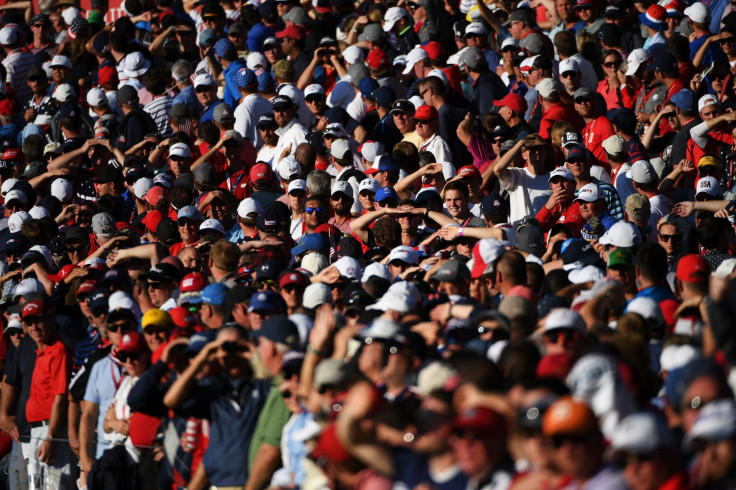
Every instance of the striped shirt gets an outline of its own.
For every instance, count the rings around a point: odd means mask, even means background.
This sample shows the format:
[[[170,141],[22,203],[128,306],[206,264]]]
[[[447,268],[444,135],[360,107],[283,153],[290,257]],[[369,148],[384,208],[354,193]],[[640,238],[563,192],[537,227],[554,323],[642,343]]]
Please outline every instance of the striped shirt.
[[[144,106],[143,110],[149,114],[156,124],[158,131],[165,137],[170,136],[173,132],[168,124],[169,116],[169,112],[173,104],[173,99],[165,94],[154,98],[151,102]]]
[[[2,62],[7,71],[6,82],[10,84],[14,91],[18,100],[23,101],[28,100],[33,94],[27,83],[28,73],[31,68],[35,66],[34,55],[22,48],[10,52]]]

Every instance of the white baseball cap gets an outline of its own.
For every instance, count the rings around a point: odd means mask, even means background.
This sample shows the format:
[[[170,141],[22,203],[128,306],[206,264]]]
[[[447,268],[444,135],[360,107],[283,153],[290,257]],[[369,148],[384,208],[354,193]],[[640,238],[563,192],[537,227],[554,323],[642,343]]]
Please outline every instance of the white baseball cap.
[[[553,94],[559,94],[559,90],[555,81],[551,78],[545,78],[538,83],[535,87],[536,91],[544,98],[546,99],[550,98]]]
[[[509,37],[503,41],[501,47],[501,51],[508,47],[514,47],[519,48],[520,44],[518,40],[512,37]]]
[[[21,227],[23,222],[31,217],[29,213],[25,211],[17,211],[11,215],[8,219],[8,228],[11,233],[21,232]]]
[[[21,202],[26,205],[29,203],[28,198],[24,192],[20,190],[16,189],[7,193],[4,200],[6,205],[13,200],[17,200]]]
[[[544,331],[546,332],[557,329],[567,329],[576,330],[580,332],[586,332],[586,326],[581,316],[568,308],[556,308],[548,315],[545,321]]]
[[[176,143],[170,147],[169,152],[169,157],[173,156],[182,157],[191,157],[191,151],[189,147],[184,143]]]
[[[578,196],[574,201],[593,202],[604,197],[597,184],[591,183],[582,187],[578,192]]]
[[[67,83],[63,83],[58,85],[54,91],[53,96],[58,102],[63,103],[69,100],[72,100],[76,97],[74,89],[71,84]]]
[[[416,251],[412,247],[406,246],[398,246],[391,250],[389,258],[388,263],[390,263],[395,260],[400,260],[408,264],[412,265],[416,265],[418,262],[418,257]]]
[[[359,263],[355,258],[347,256],[343,256],[333,263],[333,266],[335,266],[339,272],[341,276],[349,278],[351,280],[356,280],[360,278],[362,273],[362,269]]]
[[[631,52],[627,58],[627,62],[628,68],[624,76],[631,76],[635,74],[638,70],[641,64],[652,59],[652,57],[649,51],[643,48],[637,48]]]
[[[367,141],[361,145],[358,149],[362,156],[364,158],[371,163],[375,161],[376,157],[383,154],[384,150],[383,146],[380,142],[372,141]]]
[[[705,5],[699,2],[695,2],[684,10],[684,15],[694,22],[697,23],[705,24],[709,23],[711,14],[709,8]]]
[[[295,157],[288,155],[279,162],[276,167],[277,172],[282,180],[288,180],[292,175],[301,173],[301,165]]]
[[[446,87],[449,82],[449,79],[447,75],[443,70],[436,68],[435,68],[428,73],[428,77],[433,76],[439,78]],[[425,105],[422,99],[422,104],[420,105]],[[416,104],[415,105],[415,107],[419,107]]]
[[[561,61],[560,60],[558,72],[561,75],[566,72],[572,71],[577,73],[581,72],[578,63],[574,59],[568,58]]]
[[[659,305],[655,300],[649,297],[634,297],[628,304],[625,310],[626,313],[635,313],[642,317],[645,320],[655,320],[659,325],[663,325],[665,321],[663,314]]]
[[[622,153],[626,150],[625,144],[625,140],[621,136],[617,135],[612,135],[603,141],[602,145],[606,152],[610,154],[615,155]]]
[[[259,51],[255,51],[250,53],[246,59],[246,64],[247,68],[255,71],[260,68],[268,66],[267,60],[263,54]]]
[[[599,268],[593,265],[589,265],[578,269],[571,270],[568,274],[568,278],[572,284],[582,284],[590,282],[595,282],[605,277],[605,273]]]
[[[381,263],[375,262],[367,265],[361,277],[361,283],[365,283],[369,278],[374,276],[382,278],[392,282],[393,278],[387,266]]]
[[[703,111],[701,110],[707,106],[715,104],[719,104],[717,97],[713,94],[706,94],[699,99],[698,104],[698,112]]]
[[[321,85],[317,84],[312,84],[308,86],[307,86],[304,91],[304,96],[305,98],[315,94],[325,95],[325,91],[323,87]]]
[[[380,183],[375,179],[368,177],[360,181],[358,191],[359,193],[365,190],[367,190],[374,193],[378,191],[381,187]]]
[[[332,292],[329,286],[323,283],[312,283],[304,290],[303,297],[303,306],[308,309],[314,309],[321,305],[326,304],[332,305],[333,301]]]
[[[419,47],[415,47],[408,53],[407,57],[406,66],[402,73],[403,75],[407,75],[412,72],[414,65],[418,62],[429,58],[429,56],[425,50]]]
[[[351,158],[352,152],[350,148],[349,143],[346,139],[337,139],[331,144],[330,152],[333,157],[338,160],[343,160]]]
[[[69,26],[73,23],[74,19],[83,17],[81,12],[78,8],[71,6],[62,11],[61,16],[65,23]]]
[[[639,160],[632,165],[631,169],[627,171],[626,176],[630,178],[637,183],[650,183],[657,180],[657,174],[650,162],[646,160]]]
[[[712,176],[707,176],[698,180],[696,187],[696,196],[702,193],[706,193],[713,197],[717,196],[721,194],[721,189],[718,181]]]
[[[251,198],[246,198],[239,203],[237,210],[237,214],[242,218],[248,218],[250,214],[259,214],[262,212],[262,208],[259,202]]]
[[[33,206],[29,211],[30,216],[34,219],[40,219],[52,216],[50,214],[50,213],[45,207],[41,206]]]
[[[342,53],[344,59],[347,63],[351,65],[363,63],[365,57],[364,53],[362,49],[355,45],[351,45],[345,49]],[[306,90],[305,93],[306,96]]]
[[[394,26],[399,20],[403,18],[406,12],[403,8],[399,7],[390,7],[386,12],[384,18],[384,25],[383,27],[385,32],[391,31]]]
[[[692,427],[686,436],[685,442],[689,445],[695,440],[703,440],[712,441],[730,439],[736,432],[736,402],[732,399],[722,398],[711,402],[704,406],[699,412]]]
[[[333,196],[337,193],[342,193],[346,195],[352,199],[354,199],[354,194],[352,186],[346,181],[337,181],[332,185],[331,192],[331,196]]]
[[[287,193],[291,193],[292,191],[297,190],[306,192],[307,188],[306,181],[302,179],[298,179],[291,181],[289,184]]]
[[[105,93],[103,89],[99,88],[93,88],[88,91],[86,99],[87,103],[91,106],[97,107],[99,106],[108,105],[108,100]]]
[[[215,86],[216,82],[214,78],[208,73],[201,73],[196,76],[194,80],[194,84],[195,89],[200,86]]]
[[[611,444],[613,450],[645,455],[649,455],[656,450],[670,445],[671,441],[665,420],[654,412],[650,411],[631,414],[619,421],[612,437]]]
[[[548,180],[549,181],[556,177],[561,177],[568,180],[576,180],[570,170],[566,167],[562,166],[563,167],[558,167],[553,170],[550,174]]]
[[[483,23],[477,22],[472,22],[466,26],[465,31],[466,37],[468,34],[483,35],[488,33],[487,29]]]
[[[73,197],[73,187],[70,181],[66,179],[62,178],[57,178],[52,182],[50,190],[52,196],[56,198],[63,203],[70,201]]]
[[[201,223],[199,228],[200,232],[207,230],[214,230],[223,234],[224,236],[225,232],[223,225],[218,220],[214,219],[207,219]]]
[[[633,223],[626,221],[619,221],[611,226],[603,235],[599,240],[599,243],[603,245],[610,245],[622,248],[629,248],[640,245],[642,242],[641,234],[637,227]]]
[[[137,180],[134,184],[133,188],[134,194],[137,198],[141,200],[145,199],[146,194],[154,185],[153,180],[146,177],[142,177]]]
[[[19,36],[18,30],[16,24],[10,24],[0,29],[0,44],[5,45],[10,45],[14,44],[18,42]]]

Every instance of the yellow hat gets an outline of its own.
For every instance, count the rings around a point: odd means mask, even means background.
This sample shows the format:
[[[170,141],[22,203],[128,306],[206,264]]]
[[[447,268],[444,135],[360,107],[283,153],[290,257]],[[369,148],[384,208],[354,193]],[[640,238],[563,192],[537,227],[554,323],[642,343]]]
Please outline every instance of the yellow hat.
[[[157,308],[154,308],[147,311],[142,318],[142,328],[144,332],[148,327],[152,327],[157,330],[161,330],[166,329],[173,325],[173,318],[166,312]]]
[[[699,161],[697,167],[698,165],[698,168],[706,166],[715,166],[720,168],[721,166],[721,162],[719,158],[715,156],[703,156]]]

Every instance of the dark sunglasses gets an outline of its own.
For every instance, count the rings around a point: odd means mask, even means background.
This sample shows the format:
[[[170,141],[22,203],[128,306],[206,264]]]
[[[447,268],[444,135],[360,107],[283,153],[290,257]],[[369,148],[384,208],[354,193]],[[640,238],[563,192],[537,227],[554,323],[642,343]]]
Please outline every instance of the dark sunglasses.
[[[8,335],[12,337],[18,336],[22,336],[23,335],[23,331],[18,329],[13,329],[13,330],[8,332]]]
[[[90,245],[80,245],[76,246],[68,245],[66,247],[67,252],[72,253],[81,252],[88,249]]]
[[[613,68],[617,66],[622,62],[618,61],[615,61],[613,62],[606,62],[605,61],[604,66],[608,68]]]
[[[550,438],[552,445],[556,448],[560,448],[568,442],[575,444],[585,444],[588,439],[588,435],[557,435]]]
[[[150,282],[146,284],[149,289],[156,289],[156,290],[164,288],[166,283],[158,282]]]
[[[181,219],[183,220],[178,220],[177,223],[179,227],[183,227],[187,226],[196,227],[196,223],[190,220],[189,220]]]
[[[659,236],[661,240],[667,242],[674,241],[678,241],[682,238],[680,234],[660,234]]]
[[[565,341],[570,342],[577,338],[577,332],[570,330],[564,330],[562,331],[554,332],[550,332],[545,335],[548,340],[552,343],[556,343],[562,335]]]
[[[324,208],[320,206],[321,207],[307,207],[304,211],[308,214],[312,214],[315,212],[319,214],[322,214],[320,213],[324,212]]]
[[[561,78],[565,78],[566,79],[574,77],[576,74],[576,72],[572,71],[568,71],[560,74]]]
[[[114,333],[120,331],[125,331],[134,330],[136,326],[130,322],[116,322],[118,323],[107,324],[107,330]]]
[[[275,280],[269,279],[265,279],[267,280],[260,280],[256,282],[256,286],[259,290],[260,289],[267,286],[272,287],[276,286],[277,284]]]
[[[124,363],[129,361],[133,362],[139,359],[140,354],[138,353],[118,353],[118,359],[122,362]]]
[[[211,87],[209,86],[200,86],[194,89],[198,93],[202,93],[210,91]]]

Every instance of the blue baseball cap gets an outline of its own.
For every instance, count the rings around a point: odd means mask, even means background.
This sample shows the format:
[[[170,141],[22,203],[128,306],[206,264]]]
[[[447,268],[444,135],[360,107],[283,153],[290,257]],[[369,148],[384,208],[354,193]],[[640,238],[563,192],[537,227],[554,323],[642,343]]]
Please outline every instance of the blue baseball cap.
[[[257,77],[254,71],[247,68],[241,68],[237,73],[235,77],[235,81],[238,87],[245,88],[251,85],[254,85],[258,83]]]
[[[196,221],[204,221],[204,218],[199,210],[194,206],[190,205],[184,207],[179,210],[177,216],[177,220],[185,218],[190,219]]]
[[[568,154],[565,161],[570,161],[575,159],[588,160],[587,150],[583,147],[575,146],[569,149]]]
[[[398,204],[399,198],[395,190],[391,187],[383,187],[377,191],[375,197],[375,202],[380,202],[386,199],[394,199]]]
[[[298,346],[300,340],[298,330],[295,324],[284,315],[273,315],[265,321],[259,330],[250,331],[253,338],[263,337],[277,343],[283,344],[293,348]]]
[[[398,171],[400,170],[398,162],[390,155],[380,155],[378,162],[378,171]]]
[[[257,75],[258,85],[258,91],[264,91],[270,87],[274,85],[274,79],[269,71],[264,70],[259,74]]]
[[[228,57],[237,56],[237,49],[233,42],[226,38],[221,38],[216,42],[215,47],[215,54],[220,57]]]
[[[185,350],[186,353],[193,354],[199,353],[203,349],[205,345],[214,340],[215,340],[215,333],[210,330],[205,331],[196,333],[190,337],[189,342]]]
[[[358,86],[361,92],[361,95],[365,98],[371,98],[374,91],[379,88],[378,82],[374,79],[370,77],[365,77],[359,81]]]
[[[330,248],[330,244],[329,239],[320,233],[311,233],[302,236],[298,242],[296,247],[292,248],[291,251],[292,255],[299,255],[311,250],[320,251],[328,251]]]
[[[217,33],[215,30],[207,28],[202,31],[199,36],[199,46],[211,46],[215,45],[217,38]]]
[[[225,297],[229,288],[223,284],[215,283],[207,286],[203,289],[199,299],[199,302],[220,306],[225,305]]]
[[[280,294],[274,291],[260,291],[252,296],[248,308],[248,312],[261,311],[274,312],[285,311],[286,305]]]
[[[697,111],[698,105],[698,98],[696,94],[691,90],[687,89],[683,89],[678,92],[671,97],[671,102],[677,106],[681,110],[694,112]]]
[[[390,108],[393,104],[396,99],[396,95],[393,89],[387,86],[382,86],[373,91],[371,98],[381,107]]]

